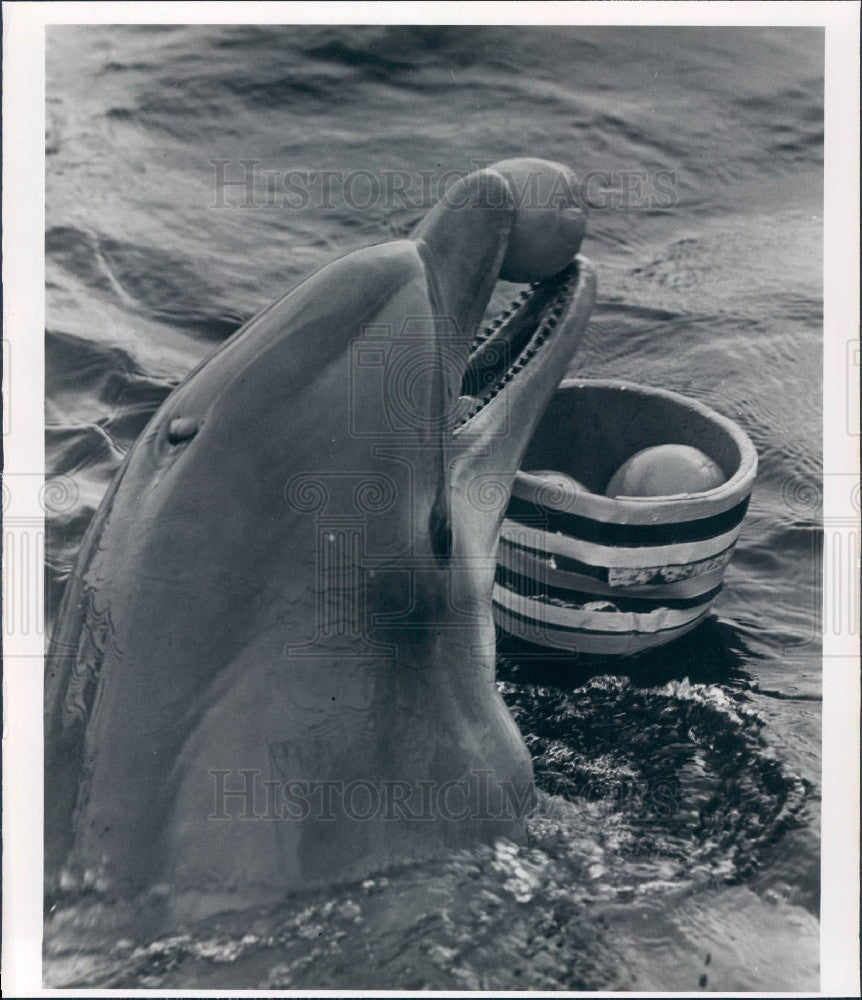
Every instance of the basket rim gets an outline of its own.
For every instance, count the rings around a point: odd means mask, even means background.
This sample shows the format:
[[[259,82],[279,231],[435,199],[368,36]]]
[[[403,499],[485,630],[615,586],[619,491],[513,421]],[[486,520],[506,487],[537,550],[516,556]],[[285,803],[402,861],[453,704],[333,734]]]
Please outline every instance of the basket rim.
[[[696,413],[725,430],[739,447],[740,461],[736,472],[724,483],[710,490],[694,493],[669,495],[665,497],[625,497],[611,498],[589,492],[571,493],[546,507],[607,522],[640,523],[670,522],[676,520],[699,519],[729,510],[749,497],[757,474],[758,456],[751,439],[740,425],[700,401],[677,392],[614,378],[591,379],[576,376],[564,379],[557,388],[557,393],[595,387],[630,392],[645,396],[664,399]],[[516,494],[532,501],[539,487],[547,485],[546,479],[520,469],[515,478]]]

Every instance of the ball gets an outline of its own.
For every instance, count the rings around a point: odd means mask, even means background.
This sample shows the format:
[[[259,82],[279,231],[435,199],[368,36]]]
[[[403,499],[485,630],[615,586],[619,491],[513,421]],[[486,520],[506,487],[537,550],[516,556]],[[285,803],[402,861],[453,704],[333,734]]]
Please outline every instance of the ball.
[[[720,468],[710,457],[694,447],[676,444],[665,444],[644,449],[628,458],[612,477],[605,491],[607,497],[631,496],[644,497],[661,497],[704,492],[715,488],[725,483],[725,477]]]
[[[546,279],[558,273],[570,263],[578,252],[586,229],[585,216],[577,204],[577,180],[571,169],[562,164],[536,158],[516,158],[495,163],[489,168],[505,177],[509,184],[515,203],[515,216],[500,274],[501,279],[514,282],[532,282]]]

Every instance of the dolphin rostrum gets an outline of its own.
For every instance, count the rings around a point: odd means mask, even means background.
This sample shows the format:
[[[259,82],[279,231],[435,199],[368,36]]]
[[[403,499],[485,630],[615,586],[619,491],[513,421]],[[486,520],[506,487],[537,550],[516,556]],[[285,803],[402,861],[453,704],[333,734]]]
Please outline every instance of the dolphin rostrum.
[[[535,170],[545,183],[572,176],[556,163],[511,160],[464,177],[406,238],[356,251],[325,267],[245,325],[172,392],[126,457],[85,536],[47,654],[45,885],[97,884],[127,895],[159,884],[242,902],[340,880],[502,836],[520,838],[532,793],[532,766],[524,742],[495,686],[491,600],[499,526],[523,451],[572,355],[595,298],[595,279],[587,261],[577,256],[584,222],[569,200],[539,208],[518,205],[518,178]],[[483,328],[482,317],[500,274],[511,281],[535,281],[507,311]]]

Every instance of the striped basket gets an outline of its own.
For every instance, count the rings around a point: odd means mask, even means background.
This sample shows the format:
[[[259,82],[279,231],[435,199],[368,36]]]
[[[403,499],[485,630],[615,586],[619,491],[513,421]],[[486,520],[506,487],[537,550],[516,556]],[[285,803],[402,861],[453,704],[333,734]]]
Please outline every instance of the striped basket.
[[[700,403],[680,395],[619,380],[564,380],[538,427],[522,462],[523,469],[556,469],[577,479],[587,490],[571,490],[525,471],[518,472],[501,533],[494,598],[494,620],[507,632],[537,645],[591,654],[628,655],[659,646],[691,630],[705,618],[719,590],[745,514],[756,475],[757,455],[752,442],[739,426]],[[710,491],[668,497],[608,498],[601,494],[614,472],[629,457],[644,448],[665,443],[687,444],[702,450],[721,467],[727,481]]]

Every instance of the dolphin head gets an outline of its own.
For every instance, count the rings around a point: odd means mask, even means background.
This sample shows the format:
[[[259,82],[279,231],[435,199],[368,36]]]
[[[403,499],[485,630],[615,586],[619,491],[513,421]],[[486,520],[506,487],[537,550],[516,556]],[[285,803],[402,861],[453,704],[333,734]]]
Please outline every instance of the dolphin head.
[[[345,811],[292,823],[213,823],[212,775],[269,775],[284,782],[391,780],[402,791],[483,774],[519,790],[532,788],[530,755],[494,684],[494,634],[491,611],[497,533],[524,449],[569,363],[592,306],[596,282],[588,262],[577,255],[583,229],[565,167],[543,161],[508,161],[464,177],[408,237],[355,252],[325,267],[249,323],[175,389],[127,457],[85,539],[53,639],[46,726],[48,773],[53,773],[49,824],[51,865],[68,854],[80,868],[102,867],[113,881],[138,886],[161,878],[175,883],[294,887],[366,873],[378,867],[523,828],[522,793],[492,817],[433,817],[427,822],[349,822]],[[531,284],[510,308],[486,324],[483,317],[499,277]],[[523,180],[534,199],[553,187],[561,197],[523,205]]]
[[[461,579],[487,607],[493,575],[498,530],[523,453],[582,336],[595,296],[595,276],[589,261],[577,255],[584,232],[584,216],[574,202],[575,178],[567,166],[536,159],[507,160],[465,178],[429,213],[413,234],[433,276],[442,314],[449,319],[448,331],[460,361],[448,378],[449,427],[447,483],[453,554],[461,559]],[[482,320],[498,278],[529,284],[507,308],[489,320]]]
[[[583,215],[574,203],[575,180],[568,167],[539,159],[509,160],[465,176],[434,206],[407,238],[356,251],[325,267],[252,322],[184,387],[193,395],[192,409],[207,410],[195,461],[203,479],[207,468],[220,468],[231,439],[230,495],[258,510],[236,515],[237,543],[264,563],[276,553],[282,568],[298,569],[285,584],[294,601],[308,602],[309,587],[293,594],[293,584],[316,573],[316,603],[302,624],[309,626],[324,604],[331,619],[326,643],[339,650],[360,634],[402,647],[418,642],[428,663],[428,633],[447,626],[445,642],[460,650],[493,646],[488,634],[497,534],[522,455],[583,334],[596,289],[591,264],[577,256],[584,230]],[[361,525],[361,557],[343,550],[337,559],[361,561],[360,567],[322,569],[326,541],[313,548],[309,540],[318,531],[342,544],[340,517]],[[489,302],[500,278],[529,285],[501,315],[485,320]],[[409,588],[410,609],[393,621],[394,592]],[[483,618],[482,642],[464,641]],[[180,392],[172,402],[178,415],[187,409]],[[460,609],[471,608],[469,628]]]
[[[490,612],[498,531],[521,457],[582,336],[595,296],[595,277],[589,262],[577,255],[584,232],[584,216],[574,202],[575,179],[568,167],[542,160],[508,160],[468,175],[452,186],[405,240],[371,249],[374,254],[389,248],[417,286],[380,296],[378,308],[341,342],[342,381],[348,385],[347,410],[330,399],[314,405],[315,419],[332,428],[334,437],[349,446],[354,469],[360,462],[389,478],[393,502],[380,517],[367,517],[363,543],[370,558],[365,567],[365,597],[370,608],[392,605],[392,586],[387,570],[410,587],[411,612],[375,634],[402,647],[413,639],[427,647],[428,631],[434,632],[441,659],[474,659],[488,671],[493,669],[493,631]],[[485,313],[500,278],[529,285],[508,308],[488,321]],[[365,267],[362,250],[353,265]],[[378,624],[392,616],[373,616]]]

